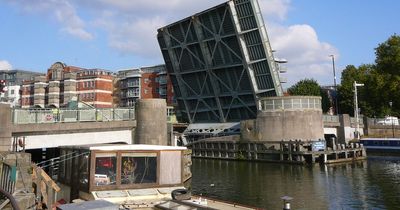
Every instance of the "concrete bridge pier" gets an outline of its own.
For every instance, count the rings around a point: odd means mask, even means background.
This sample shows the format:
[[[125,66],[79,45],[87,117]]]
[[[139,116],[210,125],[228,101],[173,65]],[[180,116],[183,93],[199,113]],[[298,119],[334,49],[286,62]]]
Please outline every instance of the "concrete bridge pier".
[[[133,139],[134,144],[140,144],[163,145],[168,145],[167,130],[167,122],[166,103],[165,99],[140,99],[136,104],[136,115],[137,125],[135,130],[134,141]]]
[[[12,130],[11,109],[9,104],[0,104],[0,151],[9,151],[11,150],[12,132]]]

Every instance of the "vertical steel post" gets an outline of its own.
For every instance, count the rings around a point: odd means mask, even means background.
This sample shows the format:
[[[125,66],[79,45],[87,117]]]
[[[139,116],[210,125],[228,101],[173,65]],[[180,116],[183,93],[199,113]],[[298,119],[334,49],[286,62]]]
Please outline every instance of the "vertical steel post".
[[[335,98],[335,114],[338,115],[339,113],[338,105],[337,94],[337,85],[336,80],[335,65],[335,59],[333,54],[329,56],[332,58],[333,74],[334,78],[334,82]]]
[[[359,140],[360,139],[359,130],[359,114],[358,101],[357,88],[358,86],[361,87],[365,85],[361,83],[357,83],[355,80],[353,84],[354,88],[354,100],[355,106],[354,113],[356,120],[356,136],[357,134],[356,138]]]

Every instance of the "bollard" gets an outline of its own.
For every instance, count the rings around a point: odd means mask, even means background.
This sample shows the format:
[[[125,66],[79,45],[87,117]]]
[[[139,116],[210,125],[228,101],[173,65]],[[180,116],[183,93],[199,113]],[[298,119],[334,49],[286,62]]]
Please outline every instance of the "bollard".
[[[280,198],[283,200],[283,210],[289,210],[291,209],[290,202],[293,198],[288,196],[284,196]]]

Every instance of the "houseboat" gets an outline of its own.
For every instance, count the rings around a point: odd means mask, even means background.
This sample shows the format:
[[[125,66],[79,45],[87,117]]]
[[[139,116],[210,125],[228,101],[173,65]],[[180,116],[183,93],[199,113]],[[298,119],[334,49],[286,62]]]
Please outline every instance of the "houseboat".
[[[81,209],[86,202],[89,207],[94,202],[106,202],[117,205],[117,209],[233,209],[257,209],[251,207],[199,197],[191,196],[190,190],[191,172],[191,151],[185,147],[149,145],[106,144],[102,145],[70,146],[60,148],[60,160],[57,184],[60,189],[57,195],[57,200],[62,200],[70,204],[60,205],[57,209]],[[98,203],[104,207],[104,203]]]
[[[166,200],[171,199],[171,193],[175,190],[187,190],[192,176],[190,170],[191,162],[190,151],[185,147],[149,145],[106,144],[102,145],[95,145],[60,147],[60,162],[58,171],[57,183],[61,189],[56,198],[61,199],[68,203],[95,200],[103,200],[129,207],[152,206]]]
[[[366,149],[367,152],[400,152],[400,139],[398,138],[364,138],[360,140],[360,143],[363,144]]]

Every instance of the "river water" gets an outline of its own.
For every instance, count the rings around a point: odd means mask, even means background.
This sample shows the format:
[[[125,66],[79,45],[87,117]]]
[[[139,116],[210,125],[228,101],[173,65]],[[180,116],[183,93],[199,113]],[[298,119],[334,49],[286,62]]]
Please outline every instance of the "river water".
[[[376,156],[369,156],[367,160],[351,163],[325,166],[321,165],[308,166],[255,162],[202,159],[193,159],[192,170],[193,174],[192,183],[193,193],[213,198],[249,205],[265,209],[282,209],[283,205],[280,197],[287,195],[294,198],[291,203],[292,210],[308,209],[400,209],[400,157]]]

